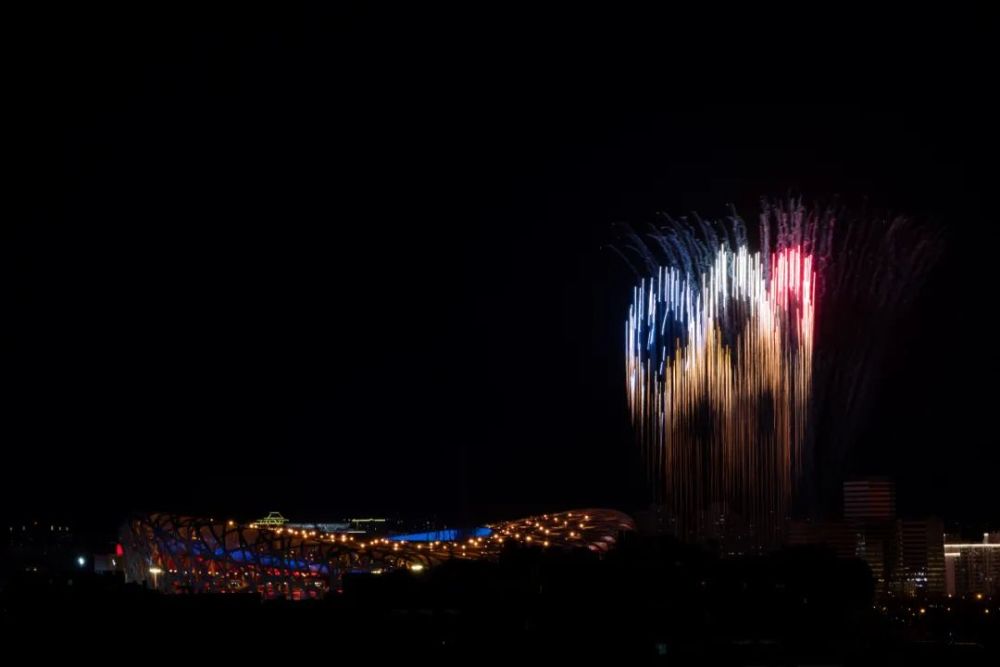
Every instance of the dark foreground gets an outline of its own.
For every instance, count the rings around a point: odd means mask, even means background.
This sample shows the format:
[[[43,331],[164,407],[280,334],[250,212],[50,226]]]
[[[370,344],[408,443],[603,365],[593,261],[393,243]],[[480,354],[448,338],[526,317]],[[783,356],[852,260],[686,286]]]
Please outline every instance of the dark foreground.
[[[631,539],[601,561],[588,553],[559,553],[519,548],[506,551],[499,563],[455,561],[421,574],[350,575],[341,592],[318,602],[263,601],[248,595],[164,596],[99,576],[15,575],[8,580],[0,598],[2,634],[37,657],[90,657],[139,664],[194,664],[212,658],[290,660],[292,664],[317,658],[329,663],[355,656],[375,665],[389,659],[439,658],[450,662],[555,661],[608,659],[615,664],[999,664],[1000,613],[984,613],[995,601],[931,600],[875,603],[870,573],[862,562],[838,560],[821,550],[788,550],[764,557],[718,560],[702,551],[665,540]]]

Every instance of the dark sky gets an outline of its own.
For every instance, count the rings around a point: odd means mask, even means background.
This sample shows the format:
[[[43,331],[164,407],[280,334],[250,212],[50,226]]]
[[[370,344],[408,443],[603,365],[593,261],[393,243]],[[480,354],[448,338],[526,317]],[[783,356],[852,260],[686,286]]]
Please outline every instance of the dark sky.
[[[511,32],[479,44],[481,32],[412,31],[408,16],[391,20],[342,11],[273,17],[173,20],[155,16],[67,15],[25,25],[15,63],[11,201],[23,202],[3,230],[2,505],[10,515],[55,514],[93,525],[111,524],[133,508],[254,515],[277,508],[294,517],[323,518],[353,511],[439,512],[457,518],[598,503],[634,509],[643,499],[638,462],[624,414],[621,332],[631,277],[611,251],[612,222],[649,222],[657,211],[723,216],[729,204],[753,218],[760,194],[863,199],[941,227],[949,241],[945,255],[883,362],[887,378],[872,420],[853,457],[855,470],[895,476],[903,511],[998,522],[997,471],[993,258],[998,238],[992,209],[994,113],[973,81],[967,97],[924,87],[922,96],[872,98],[839,90],[816,96],[765,95],[766,103],[676,95],[656,113],[627,113],[585,74],[572,77],[572,97],[563,88],[572,57],[547,44],[542,27],[531,34],[540,59],[505,57]]]

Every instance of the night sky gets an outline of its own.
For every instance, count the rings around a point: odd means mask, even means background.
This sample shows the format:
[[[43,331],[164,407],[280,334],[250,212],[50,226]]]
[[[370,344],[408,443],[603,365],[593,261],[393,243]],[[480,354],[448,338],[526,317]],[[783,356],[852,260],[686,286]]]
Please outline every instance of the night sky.
[[[144,16],[122,31],[122,16],[66,16],[27,29],[18,45],[11,191],[19,206],[3,230],[2,507],[9,516],[61,516],[91,527],[113,526],[131,509],[161,509],[252,517],[275,509],[301,519],[337,518],[355,512],[433,513],[460,520],[593,504],[633,510],[645,501],[638,458],[625,415],[622,334],[632,277],[610,250],[614,222],[649,223],[658,211],[724,216],[730,203],[752,220],[759,196],[793,193],[904,212],[944,232],[947,251],[883,360],[884,388],[851,458],[854,472],[894,476],[903,513],[1000,522],[997,493],[995,284],[997,229],[991,203],[994,111],[977,98],[928,91],[920,101],[828,94],[809,102],[770,94],[762,104],[727,96],[715,104],[679,94],[657,113],[625,114],[598,85],[582,81],[566,96],[559,73],[567,55],[515,64],[479,42],[480,34],[426,40],[409,32],[406,16],[392,22],[342,11],[245,22],[219,18],[187,22]]]

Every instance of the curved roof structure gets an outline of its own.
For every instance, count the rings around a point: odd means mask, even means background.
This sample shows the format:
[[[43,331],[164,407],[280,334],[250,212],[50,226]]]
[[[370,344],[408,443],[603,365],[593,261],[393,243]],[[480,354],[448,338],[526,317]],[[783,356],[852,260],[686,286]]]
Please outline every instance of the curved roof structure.
[[[450,559],[496,559],[507,542],[557,549],[585,549],[602,554],[614,546],[621,532],[634,530],[634,521],[623,513],[606,509],[585,509],[546,514],[492,524],[468,532],[461,540],[449,532],[381,537],[264,525],[257,522],[248,525],[167,514],[150,514],[133,517],[123,528],[122,541],[125,551],[126,576],[129,581],[141,582],[166,592],[259,592],[267,596],[316,597],[336,586],[345,572],[379,573],[397,569],[423,570]]]

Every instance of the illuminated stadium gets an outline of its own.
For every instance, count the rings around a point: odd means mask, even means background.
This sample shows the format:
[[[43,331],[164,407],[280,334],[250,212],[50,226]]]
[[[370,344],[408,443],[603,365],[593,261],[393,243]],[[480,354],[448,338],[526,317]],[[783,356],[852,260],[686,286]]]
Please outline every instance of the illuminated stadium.
[[[121,530],[127,580],[169,593],[208,593],[241,592],[259,593],[266,598],[282,597],[297,599],[320,597],[339,588],[345,573],[380,574],[397,570],[420,572],[452,559],[496,561],[505,545],[516,544],[544,549],[583,550],[603,554],[615,545],[621,533],[634,530],[634,521],[623,513],[606,509],[585,509],[542,515],[481,526],[467,531],[452,530],[379,536],[349,531],[341,525],[297,526],[271,516],[248,524],[166,514],[150,514],[133,517]]]

